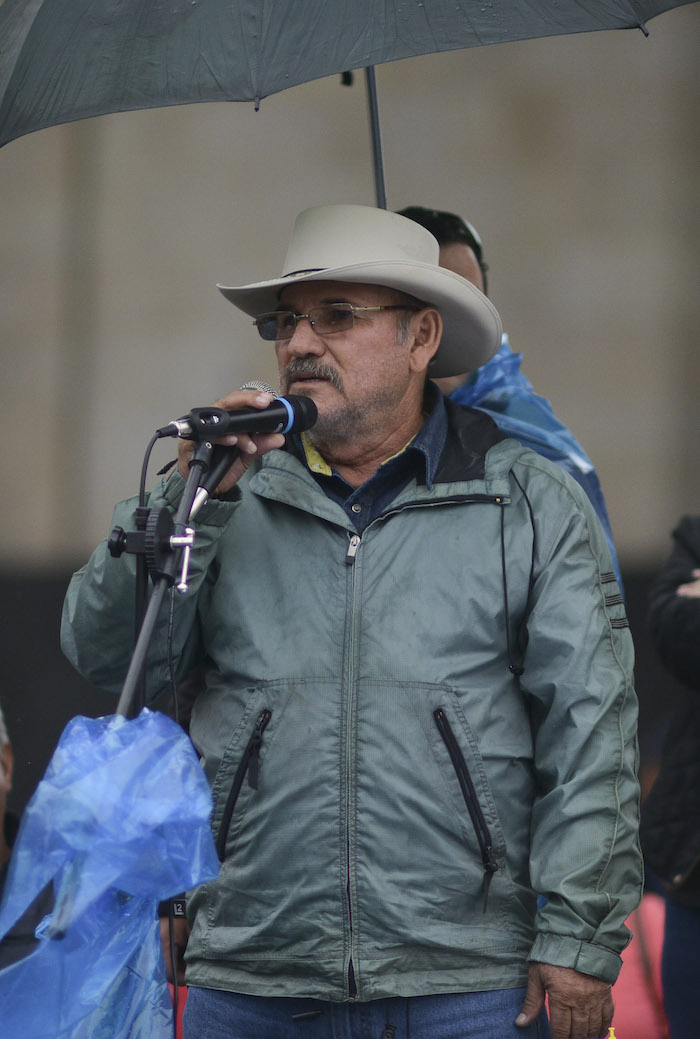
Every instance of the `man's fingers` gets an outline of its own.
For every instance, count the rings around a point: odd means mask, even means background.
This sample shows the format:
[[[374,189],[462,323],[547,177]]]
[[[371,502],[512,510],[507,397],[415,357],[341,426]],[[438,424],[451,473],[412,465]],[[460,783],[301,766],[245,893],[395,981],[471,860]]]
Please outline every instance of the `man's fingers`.
[[[245,434],[241,434],[237,437],[240,451],[245,455],[249,455],[253,457],[261,455],[272,449],[280,448],[284,445],[285,439],[282,434],[274,433],[259,433],[253,435]]]
[[[608,1032],[608,1027],[604,1023],[599,1009],[589,1011],[572,1008],[553,1000],[550,994],[549,1009],[551,1039],[606,1039]]]
[[[602,1007],[600,1036],[607,1038],[610,1027],[613,1023],[614,1007],[612,993],[610,993],[604,1003]]]
[[[229,447],[238,446],[245,462],[229,473],[216,493],[223,493],[235,484],[247,467],[247,462],[273,448],[282,446],[285,439],[278,434],[261,434],[254,437],[247,433],[243,432],[238,434],[228,434],[213,442]],[[273,394],[256,390],[237,390],[214,402],[213,407],[231,411],[252,407],[263,410],[271,404],[275,398]],[[187,479],[190,460],[195,448],[194,442],[181,439],[178,446],[178,469],[183,478]],[[274,437],[274,442],[270,441],[270,437]]]
[[[526,993],[521,1011],[514,1023],[519,1027],[527,1027],[538,1017],[544,1006],[545,990],[536,969],[530,966]]]
[[[680,596],[690,598],[700,598],[700,580],[696,579],[695,581],[679,586],[676,593]]]
[[[219,408],[226,410],[239,410],[240,408],[252,406],[263,409],[269,406],[275,399],[274,393],[250,389],[251,390],[240,390],[234,391],[216,401],[213,406]]]
[[[550,1029],[551,1039],[574,1039],[575,1032],[573,1032],[574,1020],[572,1012],[570,1008],[554,999],[550,992],[549,1007]],[[586,1016],[586,1026],[587,1024],[587,1014]]]
[[[548,992],[551,1039],[600,1039],[606,1037],[613,1017],[613,1004],[610,985],[606,982],[575,970],[542,963],[535,963],[530,966],[528,997],[542,989]],[[533,1018],[524,1013],[516,1020],[516,1024],[529,1024]]]
[[[602,1019],[600,1011],[598,1008],[589,1011],[585,1010],[581,1011],[573,1010],[571,1014],[571,1039],[600,1039],[601,1035]]]
[[[231,489],[236,484],[247,468],[251,461],[271,450],[283,448],[286,439],[282,434],[274,433],[263,433],[252,435],[242,433],[236,436],[228,436],[218,439],[214,442],[223,446],[236,446],[240,449],[238,456],[232,460],[231,467],[222,479],[218,487],[214,489],[214,494],[220,495]],[[189,473],[189,463],[195,446],[189,441],[181,440],[179,448],[179,460],[178,467],[181,475],[186,479]]]
[[[265,433],[267,434],[257,434],[253,437],[244,434],[239,437],[239,455],[214,492],[215,495],[222,495],[232,488],[238,481],[253,460],[261,456],[270,450],[283,448],[286,438],[281,434]]]

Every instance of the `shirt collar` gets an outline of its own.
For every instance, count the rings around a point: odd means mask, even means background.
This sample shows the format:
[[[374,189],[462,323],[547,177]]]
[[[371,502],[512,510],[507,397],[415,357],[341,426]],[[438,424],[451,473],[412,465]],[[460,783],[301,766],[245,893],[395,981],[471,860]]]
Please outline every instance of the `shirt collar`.
[[[424,457],[425,484],[428,490],[432,489],[438,465],[445,443],[447,432],[447,416],[443,394],[434,383],[427,380],[424,401],[424,410],[429,413],[426,421],[411,442],[407,446],[407,450],[419,451]]]

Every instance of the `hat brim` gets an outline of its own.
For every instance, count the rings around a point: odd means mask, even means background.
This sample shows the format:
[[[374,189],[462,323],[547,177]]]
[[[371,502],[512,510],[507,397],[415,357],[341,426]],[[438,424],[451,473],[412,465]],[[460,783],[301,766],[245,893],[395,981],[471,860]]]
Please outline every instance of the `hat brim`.
[[[470,372],[484,364],[495,354],[501,343],[502,329],[499,315],[492,303],[470,282],[446,268],[413,260],[394,261],[374,261],[313,271],[306,271],[275,279],[238,287],[217,286],[225,298],[245,313],[254,316],[276,309],[282,288],[303,282],[335,281],[386,286],[407,293],[435,306],[441,313],[445,330],[430,370],[430,377],[451,377]]]

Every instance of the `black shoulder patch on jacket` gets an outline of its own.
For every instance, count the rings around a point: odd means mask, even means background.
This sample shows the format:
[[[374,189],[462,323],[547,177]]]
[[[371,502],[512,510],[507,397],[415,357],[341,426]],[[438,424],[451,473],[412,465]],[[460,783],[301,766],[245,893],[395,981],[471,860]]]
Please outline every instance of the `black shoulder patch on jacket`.
[[[444,447],[440,459],[435,477],[435,483],[452,482],[473,479],[483,479],[485,474],[485,456],[490,448],[501,441],[509,438],[498,427],[491,417],[482,411],[445,399],[448,422],[448,429]]]

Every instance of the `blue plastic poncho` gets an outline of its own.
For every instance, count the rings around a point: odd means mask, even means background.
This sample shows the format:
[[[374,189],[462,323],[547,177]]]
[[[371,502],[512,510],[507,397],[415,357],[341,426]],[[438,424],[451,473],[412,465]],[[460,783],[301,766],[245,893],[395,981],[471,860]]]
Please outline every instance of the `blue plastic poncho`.
[[[168,1039],[172,1034],[172,1009],[163,966],[156,909],[158,902],[218,875],[218,862],[210,829],[211,791],[186,733],[169,718],[145,709],[135,721],[119,716],[98,719],[76,718],[67,725],[45,775],[26,809],[14,848],[0,912],[0,938],[25,912],[47,884],[54,883],[55,908],[37,929],[38,945],[30,956],[1,971],[2,1039]]]
[[[455,402],[477,408],[489,414],[504,433],[567,470],[586,492],[601,522],[611,553],[616,574],[621,587],[621,576],[609,518],[601,486],[593,464],[569,429],[558,420],[549,401],[535,392],[532,385],[521,371],[522,355],[512,351],[504,333],[501,346],[493,358],[475,372],[469,382],[457,388],[450,396]]]

